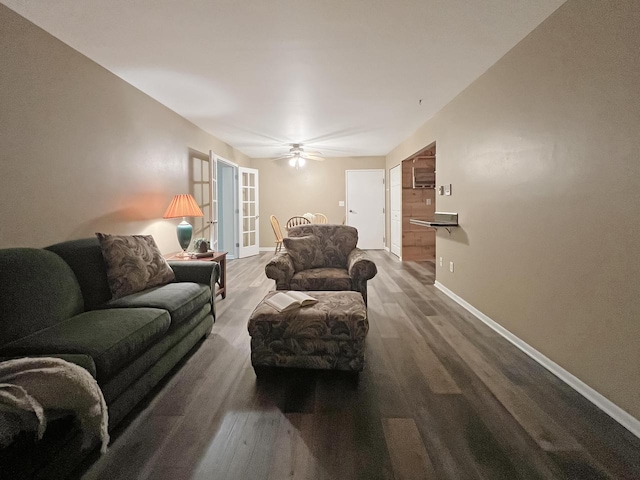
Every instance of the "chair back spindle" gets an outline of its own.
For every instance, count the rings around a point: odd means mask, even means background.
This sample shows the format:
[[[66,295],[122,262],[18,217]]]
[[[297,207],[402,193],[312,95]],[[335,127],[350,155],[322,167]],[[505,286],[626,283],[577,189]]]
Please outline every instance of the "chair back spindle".
[[[287,221],[286,225],[286,229],[290,229],[291,227],[308,224],[312,224],[310,220],[302,216],[293,216]]]

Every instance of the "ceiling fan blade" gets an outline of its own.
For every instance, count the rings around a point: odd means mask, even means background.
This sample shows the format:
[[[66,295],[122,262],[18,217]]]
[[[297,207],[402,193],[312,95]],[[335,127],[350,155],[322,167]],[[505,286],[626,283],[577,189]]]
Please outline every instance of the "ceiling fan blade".
[[[318,161],[324,161],[324,158],[318,156],[312,155],[303,155],[304,158],[309,160]]]

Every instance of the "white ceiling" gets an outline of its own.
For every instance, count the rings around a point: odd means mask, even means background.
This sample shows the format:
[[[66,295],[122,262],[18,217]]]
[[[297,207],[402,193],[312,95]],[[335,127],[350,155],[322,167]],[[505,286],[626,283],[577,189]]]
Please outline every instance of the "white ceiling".
[[[463,90],[553,12],[565,0],[46,0],[1,0],[6,5],[184,117],[253,158],[276,156],[287,151],[286,143],[302,143],[329,156],[385,155]]]

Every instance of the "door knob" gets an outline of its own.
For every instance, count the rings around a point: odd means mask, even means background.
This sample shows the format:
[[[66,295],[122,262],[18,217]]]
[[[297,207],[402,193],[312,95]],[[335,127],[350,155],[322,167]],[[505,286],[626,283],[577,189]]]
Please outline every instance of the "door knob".
[[[357,214],[358,213],[352,210],[349,210],[350,214],[351,213]]]

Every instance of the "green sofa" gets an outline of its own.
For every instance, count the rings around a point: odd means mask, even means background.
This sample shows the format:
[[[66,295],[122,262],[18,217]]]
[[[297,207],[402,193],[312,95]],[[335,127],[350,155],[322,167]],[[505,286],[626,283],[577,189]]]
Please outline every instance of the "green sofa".
[[[214,320],[214,293],[220,270],[216,262],[169,262],[177,281],[113,300],[107,281],[105,262],[97,239],[81,239],[53,245],[44,249],[12,248],[0,250],[0,360],[28,356],[51,356],[65,359],[86,368],[99,383],[108,406],[110,431],[114,428],[132,409],[180,360],[202,338],[210,333]],[[69,417],[51,423],[42,441],[36,442],[26,434],[0,452],[0,468],[5,478],[62,478],[73,470],[88,452],[80,449],[81,435]]]

